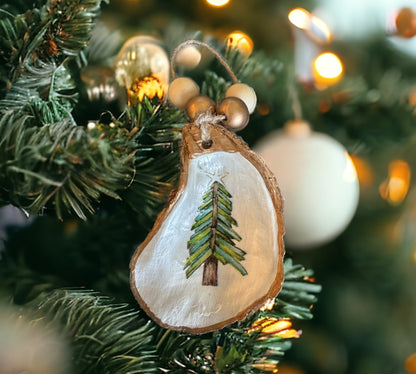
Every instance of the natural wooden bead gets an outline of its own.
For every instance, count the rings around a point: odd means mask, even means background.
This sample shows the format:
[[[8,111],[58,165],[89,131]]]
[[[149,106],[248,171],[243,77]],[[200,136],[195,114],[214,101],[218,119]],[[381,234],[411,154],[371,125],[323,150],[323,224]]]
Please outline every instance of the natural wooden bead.
[[[192,79],[185,77],[181,77],[173,80],[170,84],[168,92],[168,96],[171,103],[177,107],[182,109],[186,107],[188,103],[191,99],[199,94],[199,86]]]
[[[194,68],[200,63],[201,59],[201,52],[194,46],[193,45],[189,45],[178,51],[176,59],[176,64],[180,65],[186,69],[192,69]]]
[[[211,99],[208,97],[204,95],[199,95],[195,97],[194,97],[188,102],[186,110],[188,115],[192,122],[195,121],[199,114],[204,113],[208,111],[212,113],[214,112],[215,108],[215,102]]]
[[[231,130],[236,131],[240,130],[246,127],[249,121],[249,113],[246,104],[240,99],[236,97],[227,97],[221,101],[217,108],[217,115],[225,115],[226,118],[223,123],[224,126]]]
[[[225,94],[225,97],[236,97],[242,100],[246,105],[250,114],[254,112],[257,103],[257,99],[256,94],[253,88],[245,84],[241,83],[236,83],[238,84],[234,84],[228,88]]]

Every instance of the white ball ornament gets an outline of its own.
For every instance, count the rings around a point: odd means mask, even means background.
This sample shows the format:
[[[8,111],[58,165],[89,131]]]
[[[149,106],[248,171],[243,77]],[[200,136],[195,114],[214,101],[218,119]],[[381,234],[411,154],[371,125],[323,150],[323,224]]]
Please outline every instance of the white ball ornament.
[[[225,93],[225,97],[236,97],[242,100],[246,105],[250,114],[252,114],[256,108],[257,100],[256,94],[253,88],[245,84],[241,83],[237,83],[230,86]]]
[[[199,87],[196,82],[189,78],[185,77],[180,77],[175,79],[171,82],[169,86],[168,95],[170,102],[174,105],[179,108],[185,108],[189,101],[196,96],[198,96],[200,91]]]
[[[356,170],[345,148],[336,140],[325,134],[312,131],[306,122],[294,121],[286,125],[285,130],[281,130],[271,134],[262,142],[258,146],[256,150],[263,158],[276,177],[284,199],[285,241],[288,248],[299,249],[313,248],[327,243],[339,235],[347,226],[351,220],[357,208],[359,196],[359,185]]]

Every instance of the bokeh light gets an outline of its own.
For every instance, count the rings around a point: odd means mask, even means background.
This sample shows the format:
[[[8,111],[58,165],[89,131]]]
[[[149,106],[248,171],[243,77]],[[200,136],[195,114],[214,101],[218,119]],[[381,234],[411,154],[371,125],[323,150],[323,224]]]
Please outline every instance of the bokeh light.
[[[225,5],[230,1],[228,0],[206,0],[208,4],[213,6],[220,7]]]
[[[341,79],[343,72],[343,65],[341,61],[338,56],[331,52],[326,52],[321,54],[314,60],[313,67],[313,71],[316,84],[320,87],[326,87],[336,83]]]
[[[398,205],[404,200],[407,195],[409,189],[411,177],[411,173],[409,165],[406,161],[402,160],[395,160],[389,163],[389,175],[386,181],[381,184],[379,190],[381,197],[392,205]]]
[[[252,52],[254,47],[254,43],[253,42],[249,35],[241,31],[234,31],[228,35],[226,39],[227,49],[233,48],[237,49],[242,53],[247,56],[249,56]]]

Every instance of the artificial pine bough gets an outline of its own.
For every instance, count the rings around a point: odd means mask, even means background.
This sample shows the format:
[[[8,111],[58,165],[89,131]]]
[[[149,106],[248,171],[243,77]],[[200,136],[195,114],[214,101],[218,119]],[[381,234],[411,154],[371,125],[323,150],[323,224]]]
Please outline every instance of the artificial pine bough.
[[[77,373],[107,372],[112,374],[161,372],[182,373],[262,373],[274,370],[286,351],[291,347],[291,338],[299,338],[299,332],[293,329],[290,319],[307,319],[312,318],[310,307],[316,300],[315,293],[320,292],[320,286],[312,283],[308,279],[313,273],[287,259],[284,266],[286,279],[280,296],[266,307],[248,317],[244,321],[215,332],[199,336],[163,329],[148,319],[143,312],[133,310],[128,304],[114,304],[108,298],[92,292],[77,290],[60,290],[40,294],[38,298],[30,303],[25,313],[25,318],[59,325],[72,344],[74,358],[73,365]]]
[[[109,122],[96,118],[96,126],[90,130],[85,123],[77,123],[80,91],[79,73],[88,63],[89,53],[85,53],[99,14],[101,0],[67,0],[12,1],[0,7],[0,200],[3,205],[11,204],[37,215],[44,207],[65,222],[72,217],[86,219],[100,209],[105,196],[122,202],[148,227],[177,181],[178,173],[180,131],[186,121],[181,111],[146,97],[135,107],[130,107],[117,118],[111,115]],[[59,275],[40,277],[29,269],[18,269],[33,280],[23,313],[29,321],[43,320],[59,326],[71,342],[74,372],[137,373],[163,372],[182,373],[259,373],[274,369],[284,353],[290,346],[290,338],[298,337],[299,333],[291,327],[291,319],[308,319],[312,317],[310,309],[321,287],[310,282],[311,272],[293,264],[288,258],[285,262],[285,281],[279,297],[261,310],[248,316],[245,320],[213,333],[197,336],[166,330],[158,326],[141,311],[134,310],[126,304],[115,304],[108,298],[92,292],[69,290],[49,290],[62,286]],[[1,291],[13,293],[19,288],[19,277],[11,281],[16,264],[3,260],[11,256],[6,253],[0,264]],[[207,72],[202,88],[215,98],[224,93],[224,80],[213,72]],[[220,257],[220,261],[231,264],[243,274],[244,252],[228,240],[225,247],[233,253],[228,262]],[[246,76],[251,59],[243,63],[233,55],[240,76]],[[192,252],[186,269],[188,277],[192,275],[192,269],[200,265]],[[229,227],[234,222],[230,212],[225,218],[230,224],[224,229],[232,230],[234,240],[238,240],[238,234]],[[223,204],[229,205],[229,196],[222,196]],[[222,186],[213,186],[218,191]]]

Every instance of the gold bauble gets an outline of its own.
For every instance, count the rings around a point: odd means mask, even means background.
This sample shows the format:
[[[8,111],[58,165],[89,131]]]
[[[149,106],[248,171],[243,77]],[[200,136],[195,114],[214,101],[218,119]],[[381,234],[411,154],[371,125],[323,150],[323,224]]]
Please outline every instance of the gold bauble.
[[[196,120],[199,115],[206,112],[213,113],[215,109],[215,102],[210,98],[204,95],[199,95],[193,98],[188,102],[186,110],[188,115],[192,122]]]
[[[149,36],[136,36],[127,40],[118,54],[115,65],[115,73],[118,83],[122,86],[126,87],[129,97],[130,102],[140,97],[147,96],[147,92],[141,93],[136,91],[141,80],[145,78],[152,77],[152,81],[158,81],[164,93],[166,92],[169,82],[169,60],[167,54],[160,44],[158,40]],[[134,94],[133,98],[129,95]]]
[[[221,101],[217,108],[217,114],[221,115],[225,115],[226,119],[224,120],[223,125],[229,129],[235,131],[241,130],[246,127],[249,121],[249,112],[245,103],[240,99],[236,97],[227,97]]]

